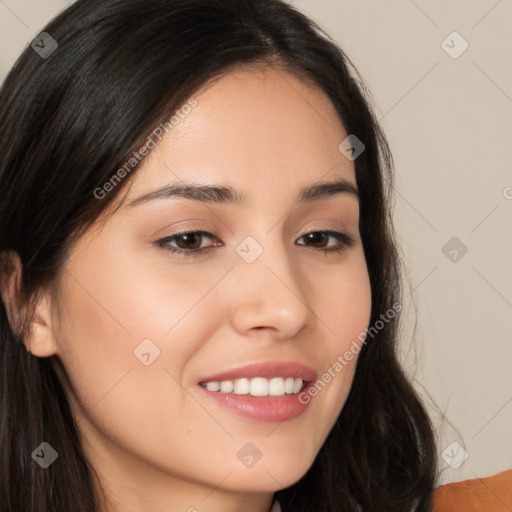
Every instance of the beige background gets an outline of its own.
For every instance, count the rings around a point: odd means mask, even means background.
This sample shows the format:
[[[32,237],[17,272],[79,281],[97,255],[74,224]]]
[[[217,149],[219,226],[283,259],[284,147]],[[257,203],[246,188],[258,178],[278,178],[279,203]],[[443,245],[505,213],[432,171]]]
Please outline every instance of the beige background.
[[[401,352],[403,361],[428,404],[438,430],[441,483],[485,476],[512,467],[512,167],[511,163],[512,103],[512,0],[445,1],[439,0],[295,0],[289,2],[314,19],[336,39],[362,73],[373,94],[377,111],[390,140],[396,164],[395,220],[412,283],[404,292],[405,311]],[[61,0],[0,0],[0,78],[4,77],[25,45],[39,33],[44,24],[69,2]],[[442,249],[455,236],[467,249],[467,254],[452,246]],[[464,40],[450,34],[455,31],[470,45],[458,58],[452,58],[463,48]],[[465,450],[469,456],[457,469]]]

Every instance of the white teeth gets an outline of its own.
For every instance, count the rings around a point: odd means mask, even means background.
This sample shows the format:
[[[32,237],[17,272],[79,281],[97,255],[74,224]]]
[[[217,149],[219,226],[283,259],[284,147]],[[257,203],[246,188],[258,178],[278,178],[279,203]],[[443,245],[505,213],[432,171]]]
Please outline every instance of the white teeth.
[[[292,394],[293,392],[295,379],[293,377],[289,377],[288,379],[287,377],[284,383],[285,388],[285,392],[288,394]]]
[[[224,393],[228,393],[232,392],[234,388],[234,384],[233,381],[222,381],[220,384],[220,391]]]
[[[293,391],[293,393],[298,393],[302,387],[302,380],[300,379],[295,379]]]
[[[299,393],[304,383],[303,379],[290,377],[287,378],[277,377],[269,379],[258,377],[250,379],[243,378],[232,381],[228,380],[219,382],[213,381],[200,384],[210,391],[248,395],[260,397],[268,396],[281,396]]]
[[[272,396],[283,396],[285,393],[285,384],[284,379],[280,378],[274,378],[269,381],[268,394]],[[302,384],[302,379],[301,381],[301,386]]]
[[[264,378],[253,378],[250,382],[250,394],[253,396],[268,396],[268,380]]]
[[[234,381],[234,393],[237,394],[249,394],[250,392],[250,383],[249,379],[241,378],[243,379],[238,379]]]
[[[220,391],[220,383],[218,382],[208,382],[206,385],[206,389],[210,390],[211,391]]]

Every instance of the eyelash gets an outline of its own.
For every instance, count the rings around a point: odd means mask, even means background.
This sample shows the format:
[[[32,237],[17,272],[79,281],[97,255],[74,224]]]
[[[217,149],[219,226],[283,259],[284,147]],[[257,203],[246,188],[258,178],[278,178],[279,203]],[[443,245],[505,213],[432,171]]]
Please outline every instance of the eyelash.
[[[210,239],[214,239],[215,235],[205,231],[197,230],[199,231],[187,231],[175,234],[153,242],[160,248],[173,254],[180,255],[180,257],[196,257],[207,253],[221,245],[219,244],[201,249],[191,250],[186,250],[173,247],[169,245],[170,241],[173,241],[179,237],[193,235],[202,235]],[[337,248],[331,249],[316,249],[322,251],[327,255],[330,253],[340,253],[345,250],[350,248],[355,244],[356,240],[348,234],[331,230],[319,230],[305,233],[300,239],[312,234],[323,234],[336,239],[341,243]],[[302,245],[306,244],[298,244]]]

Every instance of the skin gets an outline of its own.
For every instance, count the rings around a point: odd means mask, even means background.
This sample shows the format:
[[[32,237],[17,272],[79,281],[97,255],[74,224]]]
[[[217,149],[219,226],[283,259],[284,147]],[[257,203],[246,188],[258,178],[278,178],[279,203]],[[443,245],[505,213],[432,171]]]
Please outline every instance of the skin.
[[[299,361],[324,374],[369,324],[371,307],[370,283],[359,232],[359,202],[347,193],[299,205],[294,199],[302,187],[344,178],[356,186],[354,165],[337,148],[347,135],[330,101],[320,90],[283,71],[271,68],[233,71],[193,95],[199,104],[154,148],[128,183],[121,207],[96,223],[72,248],[58,284],[58,300],[46,293],[37,307],[28,347],[36,357],[59,356],[66,373],[66,389],[84,439],[84,448],[117,512],[170,511],[229,512],[269,512],[274,492],[298,481],[309,469],[343,407],[352,383],[357,356],[312,400],[303,415],[277,424],[250,420],[217,405],[197,384],[202,377],[257,361]],[[248,195],[249,205],[215,204],[180,198],[165,198],[129,206],[134,199],[174,180],[229,185]],[[173,247],[208,247],[216,241],[222,245],[198,257],[174,255],[154,243],[184,228],[212,232],[216,238],[198,237],[195,242],[173,241]],[[339,245],[332,236],[308,245],[305,233],[330,229],[349,234],[356,242],[338,253],[322,251]],[[263,247],[263,253],[252,263],[245,262],[234,249],[249,235]],[[137,346],[148,337],[160,349],[160,356],[146,367],[133,354]],[[238,451],[250,440],[263,455],[253,467],[247,469],[236,456]]]

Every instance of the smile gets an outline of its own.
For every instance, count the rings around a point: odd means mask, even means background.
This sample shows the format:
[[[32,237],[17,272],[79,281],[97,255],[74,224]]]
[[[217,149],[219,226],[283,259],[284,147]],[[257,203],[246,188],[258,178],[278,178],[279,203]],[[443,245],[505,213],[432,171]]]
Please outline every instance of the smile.
[[[254,397],[281,396],[298,394],[302,389],[306,383],[303,379],[291,377],[276,377],[268,379],[261,377],[255,377],[253,378],[242,378],[234,380],[212,381],[200,383],[200,385],[210,391],[240,395],[250,395]]]

